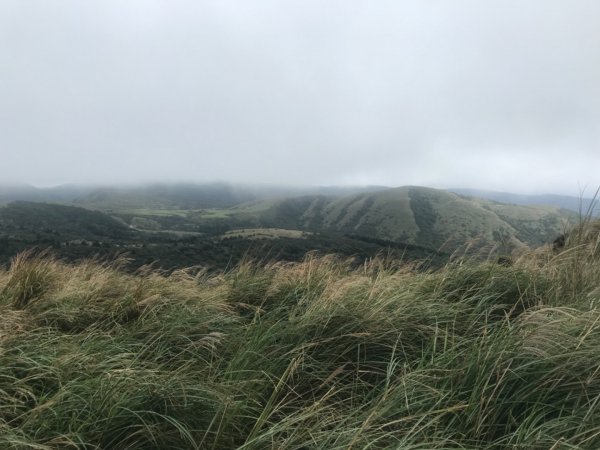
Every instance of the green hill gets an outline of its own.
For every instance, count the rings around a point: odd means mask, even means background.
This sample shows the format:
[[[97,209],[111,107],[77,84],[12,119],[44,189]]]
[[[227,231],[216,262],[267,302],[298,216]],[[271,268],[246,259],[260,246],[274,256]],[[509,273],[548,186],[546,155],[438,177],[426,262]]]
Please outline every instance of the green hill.
[[[563,232],[566,224],[575,220],[577,216],[572,212],[549,206],[508,205],[481,199],[467,198],[445,191],[428,188],[410,186],[369,193],[365,193],[338,198],[319,196],[308,196],[252,205],[252,209],[263,226],[312,230],[326,230],[373,237],[392,241],[416,244],[435,249],[443,248],[453,250],[470,241],[477,241],[477,246],[499,244],[512,248],[524,245],[539,245],[550,241]],[[239,213],[248,211],[241,208]]]
[[[5,264],[19,252],[30,248],[45,249],[52,248],[55,255],[72,260],[76,260],[100,254],[107,256],[114,256],[115,252],[124,242],[131,241],[136,238],[136,233],[121,221],[101,212],[88,210],[83,208],[52,204],[17,201],[0,208],[0,264]]]
[[[286,198],[309,194],[314,195],[327,195],[336,197],[363,192],[377,191],[384,188],[375,186],[363,187],[317,187],[299,188],[263,185],[249,185],[222,183],[207,183],[203,184],[187,183],[158,183],[154,184],[124,187],[111,187],[97,188],[72,200],[73,204],[89,208],[110,211],[137,210],[141,209],[154,210],[190,210],[212,208],[230,208],[248,202],[278,198]]]
[[[536,246],[551,242],[564,231],[565,224],[576,219],[575,214],[558,208],[509,205],[481,199],[466,198],[444,191],[419,187],[404,187],[342,196],[311,195],[249,202],[229,208],[185,209],[170,209],[165,207],[164,198],[157,194],[155,209],[143,208],[143,200],[130,197],[131,205],[139,209],[121,210],[110,215],[100,211],[61,205],[25,202],[14,202],[0,209],[0,262],[6,262],[16,253],[30,247],[46,248],[53,247],[59,256],[73,261],[94,255],[107,256],[126,252],[135,262],[134,266],[156,262],[162,268],[173,268],[199,264],[209,267],[226,267],[246,254],[285,261],[301,259],[306,252],[337,253],[368,259],[378,252],[391,250],[407,259],[446,258],[453,252],[468,249],[484,254],[492,249],[498,253],[508,253],[525,245]],[[261,229],[272,229],[268,238],[255,231]],[[211,196],[206,192],[205,197],[196,199],[201,203]],[[294,234],[294,230],[311,232],[304,234]]]
[[[520,205],[540,205],[553,206],[569,210],[584,215],[589,212],[594,216],[600,215],[600,208],[598,208],[598,201],[593,198],[579,197],[552,194],[532,195],[527,195],[475,189],[449,189],[449,191],[464,196],[475,198],[481,198],[509,204]]]
[[[41,250],[51,248],[52,254],[62,260],[74,262],[87,258],[114,259],[118,254],[127,257],[127,270],[134,270],[144,265],[151,264],[165,270],[171,270],[200,265],[210,270],[221,270],[231,266],[248,257],[260,260],[295,261],[302,260],[309,251],[324,254],[334,253],[356,258],[358,264],[383,252],[392,257],[407,261],[428,259],[428,265],[441,265],[448,256],[416,245],[389,242],[365,237],[350,237],[334,232],[305,233],[294,228],[290,230],[238,227],[243,221],[223,216],[224,223],[213,230],[208,226],[203,228],[195,222],[196,216],[172,216],[161,210],[161,216],[142,217],[123,215],[116,219],[102,212],[64,205],[27,202],[14,202],[0,209],[0,265],[7,264],[19,252],[34,248]]]
[[[17,201],[0,208],[0,235],[9,236],[15,236],[21,239],[41,238],[56,238],[63,241],[68,239],[103,240],[112,240],[125,238],[130,236],[131,232],[126,224],[104,213],[76,207],[52,204]]]
[[[104,210],[121,210],[147,208],[160,210],[183,209],[216,208],[226,208],[234,206],[242,202],[255,199],[254,195],[224,183],[215,183],[202,185],[190,184],[157,184],[129,187],[99,188],[85,195],[74,200],[74,204],[90,208]]]

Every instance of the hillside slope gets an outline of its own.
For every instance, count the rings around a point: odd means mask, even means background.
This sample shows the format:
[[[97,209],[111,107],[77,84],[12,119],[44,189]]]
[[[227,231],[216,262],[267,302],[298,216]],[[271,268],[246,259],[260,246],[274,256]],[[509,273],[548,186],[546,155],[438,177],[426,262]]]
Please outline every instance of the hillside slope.
[[[75,199],[73,203],[80,206],[95,209],[115,211],[133,209],[171,210],[176,209],[189,210],[211,208],[229,208],[249,202],[295,197],[305,195],[327,195],[333,197],[339,197],[364,192],[368,192],[387,189],[379,186],[355,187],[315,187],[299,188],[263,185],[250,185],[223,183],[208,183],[202,184],[188,183],[155,184],[125,187],[98,188]]]
[[[471,240],[477,240],[479,245],[500,244],[510,247],[516,247],[524,244],[537,245],[548,242],[563,232],[566,224],[575,219],[575,214],[555,207],[543,206],[524,206],[508,205],[481,199],[470,199],[448,192],[429,188],[408,186],[370,193],[358,194],[337,199],[321,196],[308,196],[266,203],[262,209],[257,205],[252,206],[259,217],[260,223],[266,226],[312,230],[326,230],[374,237],[391,241],[412,243],[436,249],[455,249]]]
[[[42,188],[26,185],[0,185],[0,204],[6,204],[15,201],[24,201],[58,203],[112,212],[135,209],[163,210],[217,208],[229,208],[246,202],[279,198],[297,197],[303,195],[324,195],[336,197],[387,189],[381,186],[332,186],[292,187],[257,184],[253,185],[219,182],[211,183],[156,183],[118,186],[64,185],[47,188]]]
[[[104,213],[76,207],[53,204],[17,201],[0,208],[0,235],[9,236],[16,236],[21,239],[51,237],[60,236],[61,240],[74,239],[94,240],[98,239],[107,240],[121,239],[131,235],[131,231],[126,225]]]
[[[194,225],[193,218],[180,217],[182,223],[166,220],[161,222],[161,229],[141,229],[135,226],[140,224],[134,220],[128,225],[127,217],[114,218],[102,212],[62,205],[28,202],[14,202],[0,209],[0,267],[8,263],[20,252],[32,249],[42,250],[51,249],[52,254],[64,261],[80,261],[87,258],[112,259],[120,255],[126,258],[128,271],[150,264],[165,270],[181,269],[193,266],[202,266],[209,270],[223,270],[246,258],[273,261],[299,261],[309,252],[321,254],[334,253],[356,258],[357,264],[371,259],[383,251],[391,258],[406,261],[427,260],[427,266],[442,265],[448,255],[415,245],[385,242],[363,237],[353,238],[337,233],[320,232],[315,234],[286,230],[260,230],[238,229],[234,231],[214,233],[173,229],[173,225]],[[155,219],[172,219],[171,215]],[[232,229],[237,222],[231,221]]]
[[[474,189],[449,189],[449,191],[464,196],[475,198],[481,198],[499,202],[517,205],[532,205],[551,206],[570,210],[576,213],[586,214],[588,210],[592,210],[594,216],[600,215],[600,208],[598,208],[597,201],[591,198],[569,196],[552,194],[532,195],[527,195],[503,192]]]

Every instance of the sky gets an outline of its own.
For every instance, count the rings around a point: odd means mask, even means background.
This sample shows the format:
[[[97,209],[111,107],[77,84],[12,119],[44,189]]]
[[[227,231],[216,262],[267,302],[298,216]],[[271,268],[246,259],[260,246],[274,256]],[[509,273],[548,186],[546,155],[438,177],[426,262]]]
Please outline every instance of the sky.
[[[0,184],[20,183],[49,186],[67,183],[129,183],[155,181],[213,181],[305,185],[422,185],[441,188],[464,187],[526,193],[576,193],[595,191],[600,183],[600,0],[137,0],[1,0],[0,5]]]

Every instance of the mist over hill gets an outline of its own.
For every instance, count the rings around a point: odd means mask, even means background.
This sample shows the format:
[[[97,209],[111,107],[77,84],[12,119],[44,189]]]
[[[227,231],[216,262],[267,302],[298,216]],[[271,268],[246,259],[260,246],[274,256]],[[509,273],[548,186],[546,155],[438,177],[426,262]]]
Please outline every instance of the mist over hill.
[[[304,195],[326,195],[335,197],[387,189],[385,186],[311,186],[303,187],[215,182],[213,183],[153,183],[129,185],[109,186],[64,185],[46,188],[41,188],[28,185],[0,185],[0,204],[20,200],[25,201],[62,203],[94,209],[106,210],[139,209],[146,208],[165,209],[227,208],[247,202],[267,199],[293,197]]]
[[[203,183],[157,183],[122,185],[85,185],[69,184],[43,188],[24,184],[0,185],[0,204],[16,200],[63,203],[96,209],[151,208],[179,209],[194,208],[228,208],[242,203],[263,200],[316,195],[339,197],[394,189],[387,186],[292,186],[219,182]],[[446,190],[467,197],[480,198],[517,205],[552,206],[585,213],[594,203],[592,198],[552,194],[536,195],[529,195],[480,189],[453,188]],[[600,214],[600,208],[595,208],[596,215]]]
[[[62,185],[54,187],[43,188],[23,184],[19,185],[0,185],[0,203],[7,203],[13,201],[53,202],[68,203],[72,202],[76,199],[87,195],[96,189],[96,187],[75,185]]]
[[[597,207],[597,200],[587,197],[578,197],[552,194],[530,195],[475,189],[449,189],[449,191],[464,196],[476,198],[482,198],[504,203],[519,205],[542,205],[553,206],[570,210],[584,215],[589,211],[595,216],[600,216],[600,208]]]

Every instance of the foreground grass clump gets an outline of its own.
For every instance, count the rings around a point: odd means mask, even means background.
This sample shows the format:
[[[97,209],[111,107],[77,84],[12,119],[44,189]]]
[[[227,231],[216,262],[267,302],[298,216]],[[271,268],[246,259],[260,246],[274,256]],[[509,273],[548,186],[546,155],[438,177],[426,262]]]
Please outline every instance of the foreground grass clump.
[[[147,269],[133,276],[119,269],[119,265],[87,261],[71,267],[46,255],[19,254],[8,271],[0,271],[0,449],[243,449],[532,448],[600,449],[600,259],[596,237],[570,243],[559,253],[546,248],[520,256],[512,266],[461,261],[429,274],[380,260],[358,268],[333,257],[309,257],[301,264],[260,265],[246,262],[228,273],[213,275],[182,271],[167,275]]]

